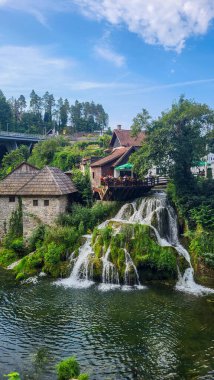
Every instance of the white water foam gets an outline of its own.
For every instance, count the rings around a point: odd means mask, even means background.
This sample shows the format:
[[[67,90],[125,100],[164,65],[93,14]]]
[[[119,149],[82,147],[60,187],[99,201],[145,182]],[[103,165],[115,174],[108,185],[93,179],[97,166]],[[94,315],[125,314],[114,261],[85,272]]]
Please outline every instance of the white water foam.
[[[92,272],[93,268],[90,268],[89,263],[89,258],[93,253],[93,251],[91,247],[91,235],[90,235],[86,237],[86,241],[84,245],[79,249],[79,254],[72,271],[70,277],[63,279],[58,280],[54,283],[57,285],[63,285],[64,287],[73,288],[87,288],[94,284],[94,282],[90,279],[91,277]]]

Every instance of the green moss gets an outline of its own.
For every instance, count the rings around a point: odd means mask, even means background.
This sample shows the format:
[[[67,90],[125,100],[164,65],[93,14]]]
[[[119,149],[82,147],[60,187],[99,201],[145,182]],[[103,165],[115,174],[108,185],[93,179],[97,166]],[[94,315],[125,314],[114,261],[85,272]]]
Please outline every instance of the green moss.
[[[94,266],[93,267],[93,279],[96,281],[101,281],[102,277],[102,273],[103,265],[102,261],[97,257],[92,257],[90,261],[90,265]]]
[[[105,229],[96,231],[96,240],[94,246],[95,255],[98,260],[95,271],[95,277],[98,278],[101,276],[102,267],[99,259],[103,254],[101,243],[105,244],[105,249],[110,248],[109,260],[114,264],[118,271],[121,283],[124,279],[125,267],[125,254],[124,249],[127,249],[137,269],[144,270],[148,270],[158,274],[159,277],[168,278],[175,278],[177,275],[177,262],[182,272],[187,266],[185,259],[180,257],[177,252],[173,247],[162,247],[157,243],[154,231],[151,227],[144,225],[137,224],[135,225],[123,224],[125,225],[120,224],[120,232],[115,235],[112,234],[113,230],[106,227]],[[130,271],[130,281],[135,278],[135,273]]]

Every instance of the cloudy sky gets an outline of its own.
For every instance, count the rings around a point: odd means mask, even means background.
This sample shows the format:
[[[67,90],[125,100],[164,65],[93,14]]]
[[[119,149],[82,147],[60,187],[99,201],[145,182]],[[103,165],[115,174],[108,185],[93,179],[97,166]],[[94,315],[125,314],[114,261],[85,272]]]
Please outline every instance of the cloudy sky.
[[[198,101],[214,106],[214,0],[0,0],[0,88],[7,97],[23,95],[27,98],[33,88],[41,96],[48,90],[57,98],[61,96],[73,102],[77,99],[81,101],[94,101],[103,105],[110,118],[110,127],[121,124],[125,127],[129,127],[134,116],[143,108],[147,108],[151,115],[155,117],[168,108],[174,100],[183,94]]]

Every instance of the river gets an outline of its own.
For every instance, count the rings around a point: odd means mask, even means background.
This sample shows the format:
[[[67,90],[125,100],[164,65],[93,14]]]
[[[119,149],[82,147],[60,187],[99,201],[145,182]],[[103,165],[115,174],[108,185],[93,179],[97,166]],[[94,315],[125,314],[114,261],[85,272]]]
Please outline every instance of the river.
[[[81,365],[81,370],[90,373],[90,380],[116,380],[131,379],[135,380],[192,379],[214,379],[214,295],[198,296],[183,293],[164,285],[150,285],[146,288],[141,290],[127,291],[116,290],[104,292],[100,291],[96,285],[86,289],[75,289],[56,286],[53,281],[42,277],[37,284],[15,284],[10,272],[0,269],[0,379],[6,373],[15,370],[21,373],[24,379],[34,380],[32,364],[35,358],[35,354],[42,350],[49,357],[44,369],[40,368],[39,380],[56,380],[54,365],[65,357],[76,355]]]

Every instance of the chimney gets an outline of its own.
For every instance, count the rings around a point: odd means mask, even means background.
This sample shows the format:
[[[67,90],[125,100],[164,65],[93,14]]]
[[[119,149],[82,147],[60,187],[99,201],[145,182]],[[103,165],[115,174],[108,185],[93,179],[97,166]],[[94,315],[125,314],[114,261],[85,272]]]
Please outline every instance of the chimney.
[[[121,130],[122,129],[122,125],[118,124],[120,125],[117,125],[117,130]]]

